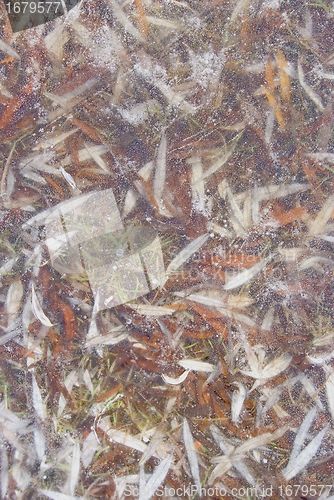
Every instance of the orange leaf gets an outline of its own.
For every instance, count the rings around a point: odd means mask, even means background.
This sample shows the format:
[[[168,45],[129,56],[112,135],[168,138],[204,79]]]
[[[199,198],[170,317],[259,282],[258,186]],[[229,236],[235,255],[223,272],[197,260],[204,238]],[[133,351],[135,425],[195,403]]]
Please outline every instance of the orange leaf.
[[[275,89],[274,74],[273,64],[272,61],[268,61],[265,67],[265,76],[266,82],[268,89],[271,94],[274,94]]]
[[[273,208],[273,214],[276,220],[282,225],[290,224],[291,223],[297,220],[303,219],[306,214],[307,214],[306,210],[302,207],[295,207],[292,209],[285,212],[283,211],[279,205],[278,205]]]
[[[281,94],[283,101],[289,102],[291,99],[291,88],[290,77],[286,70],[287,66],[287,61],[284,54],[280,49],[276,55],[276,59],[279,71],[280,84]]]
[[[281,129],[285,130],[286,126],[282,111],[281,110],[280,104],[276,101],[276,99],[273,94],[267,89],[265,89],[265,94],[270,105],[273,109],[275,114],[275,117]]]
[[[97,131],[90,125],[77,118],[72,118],[71,120],[73,124],[79,128],[84,134],[94,141],[98,143],[102,142],[101,138]]]
[[[144,37],[146,38],[148,34],[149,28],[148,22],[146,17],[145,12],[143,5],[142,0],[135,0],[135,4],[137,12],[138,18],[138,22],[140,30]]]

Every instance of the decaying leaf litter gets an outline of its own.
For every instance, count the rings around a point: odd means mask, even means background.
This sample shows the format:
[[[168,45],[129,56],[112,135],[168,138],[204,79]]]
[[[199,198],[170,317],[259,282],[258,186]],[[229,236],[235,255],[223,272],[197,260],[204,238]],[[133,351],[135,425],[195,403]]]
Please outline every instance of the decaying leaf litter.
[[[231,488],[274,486],[274,498],[279,498],[279,484],[331,484],[333,476],[333,372],[333,250],[334,236],[333,157],[334,9],[331,1],[254,0],[248,1],[84,1],[55,22],[13,35],[2,7],[0,52],[1,208],[1,306],[0,367],[1,494],[3,498],[123,498],[130,485],[140,498],[151,498],[158,487],[224,487],[232,499]],[[151,246],[137,266],[150,264],[130,287],[137,287],[131,298],[113,264],[122,257],[122,232],[145,233]],[[87,244],[91,234],[100,241],[87,210],[79,214],[78,203],[88,194],[108,201],[107,205],[93,205],[102,226],[109,213],[106,207],[116,207],[111,223],[118,224],[117,235],[104,243],[109,255],[103,260],[100,244]],[[69,246],[75,241],[87,251],[77,259],[53,238],[47,224],[59,210]],[[86,255],[99,255],[101,268],[98,276],[71,267]],[[118,302],[100,292],[101,275],[116,292]],[[129,271],[136,261],[134,255],[121,265]],[[318,498],[330,498],[334,492],[324,488]],[[76,213],[75,224],[65,216]]]

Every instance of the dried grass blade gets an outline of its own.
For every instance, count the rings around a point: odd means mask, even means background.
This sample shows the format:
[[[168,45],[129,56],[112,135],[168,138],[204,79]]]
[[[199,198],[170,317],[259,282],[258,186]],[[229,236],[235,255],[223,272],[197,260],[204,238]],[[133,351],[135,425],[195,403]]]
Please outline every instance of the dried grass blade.
[[[235,449],[235,447],[228,443],[226,438],[222,434],[216,426],[212,425],[210,428],[213,437],[216,442],[225,455],[229,455],[227,456],[232,456]],[[238,458],[237,460],[232,460],[230,463],[249,484],[255,485],[256,481],[248,469],[248,468],[242,460]]]
[[[310,188],[309,184],[294,183],[290,184],[270,184],[263,186],[257,186],[254,195],[258,196],[258,201],[262,202],[266,200],[271,200],[284,197],[311,189]],[[237,202],[240,203],[247,197],[250,191],[246,191],[239,194],[235,196]]]
[[[217,478],[222,476],[228,472],[233,466],[233,464],[231,460],[228,456],[222,456],[224,457],[219,457],[219,462],[216,466],[212,471],[209,477],[208,482],[209,484],[213,484]]]
[[[73,90],[65,94],[59,95],[53,94],[48,92],[44,92],[44,95],[50,99],[55,103],[66,109],[71,107],[71,101],[80,96],[85,92],[89,90],[97,84],[98,80],[94,78],[89,79],[81,85],[80,85]]]
[[[196,112],[196,108],[190,103],[185,100],[184,96],[180,93],[175,92],[171,86],[166,83],[164,78],[161,78],[153,76],[152,75],[156,74],[156,66],[152,60],[146,56],[142,56],[142,64],[138,64],[135,69],[143,78],[153,84],[164,96],[168,102],[170,106],[179,108],[185,113],[193,114]]]

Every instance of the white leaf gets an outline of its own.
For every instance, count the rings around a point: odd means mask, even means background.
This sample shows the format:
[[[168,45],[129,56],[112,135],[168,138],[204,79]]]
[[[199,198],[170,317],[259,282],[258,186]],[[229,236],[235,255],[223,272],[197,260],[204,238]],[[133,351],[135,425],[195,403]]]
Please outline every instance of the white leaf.
[[[242,132],[236,135],[225,149],[222,156],[218,157],[220,158],[214,162],[204,173],[202,179],[206,179],[218,171],[221,167],[227,163],[227,162],[231,157],[243,133],[243,130]]]
[[[307,377],[304,373],[301,373],[298,377],[298,378],[300,382],[311,399],[312,400],[316,402],[319,409],[322,410],[324,409],[323,405],[320,399],[317,388],[314,385]]]
[[[177,22],[172,20],[163,18],[151,16],[146,16],[147,21],[151,24],[173,30],[177,30],[181,27],[180,26]]]
[[[147,445],[145,444],[139,439],[131,435],[119,430],[113,429],[110,426],[109,419],[102,419],[99,423],[99,427],[107,434],[111,441],[114,441],[118,443],[141,452],[143,453],[147,448]]]
[[[284,469],[283,474],[284,478],[288,481],[292,479],[308,465],[311,460],[317,453],[321,445],[323,439],[328,429],[327,425],[323,430],[318,433],[315,437],[291,463]]]
[[[177,93],[173,88],[166,83],[164,76],[160,76],[165,70],[156,64],[146,55],[142,54],[140,64],[136,64],[135,71],[140,74],[141,77],[148,81],[157,88],[164,96],[168,102],[169,105],[173,107],[177,107],[186,113],[192,114],[196,112],[196,108],[191,104],[187,102],[181,92]]]
[[[249,439],[244,443],[234,450],[233,456],[238,456],[238,455],[242,456],[251,451],[258,448],[263,446],[278,439],[284,435],[288,429],[288,425],[277,430],[272,433],[265,433],[255,437]]]
[[[283,355],[277,358],[270,362],[263,368],[262,373],[260,378],[265,379],[271,378],[275,377],[282,372],[290,365],[292,357],[286,354],[283,354]]]
[[[95,435],[94,432],[90,432],[83,442],[82,449],[82,457],[81,457],[83,465],[86,468],[90,465],[92,461],[96,451],[98,449],[99,445],[99,444]]]
[[[305,75],[303,69],[299,60],[298,61],[298,73],[299,81],[302,87],[307,95],[314,103],[320,111],[324,111],[324,107],[321,101],[321,99],[315,92],[307,83],[305,80]]]
[[[35,150],[41,150],[51,148],[55,146],[60,143],[64,142],[66,138],[67,138],[78,131],[79,129],[77,128],[73,128],[72,130],[62,133],[61,134],[57,133],[54,135],[42,140],[42,141],[37,143],[37,145],[32,149]]]
[[[233,193],[226,180],[224,180],[218,185],[218,190],[221,197],[229,201],[230,209],[230,220],[234,230],[236,234],[241,236],[245,234],[245,229],[243,225],[244,216],[237,202],[237,197]]]
[[[312,424],[316,416],[317,412],[317,408],[313,407],[306,415],[295,437],[295,438],[292,450],[290,454],[289,461],[286,468],[289,468],[299,454],[306,439]]]
[[[235,386],[236,384],[238,388],[237,390],[233,392],[231,402],[231,416],[232,422],[237,423],[239,419],[240,415],[246,395],[246,390],[244,386],[244,385],[239,382],[235,382]]]
[[[17,260],[17,257],[13,257],[15,258],[9,259],[4,261],[4,263],[0,268],[0,277],[10,272],[14,265]]]
[[[79,443],[75,443],[73,447],[72,457],[69,482],[69,486],[70,494],[74,495],[77,484],[79,480],[80,472],[80,455],[81,457],[80,447]]]
[[[334,163],[334,153],[326,152],[318,152],[316,153],[308,153],[307,156],[317,161],[327,161],[330,163]]]
[[[233,453],[235,449],[222,434],[216,426],[212,425],[210,429],[214,439],[217,443],[224,454],[232,457]],[[249,484],[256,485],[256,480],[252,475],[243,461],[239,457],[235,460],[232,459],[230,463]],[[216,478],[213,474],[210,478],[210,482]],[[226,465],[229,464],[225,460]],[[219,456],[217,460],[221,459]],[[217,471],[217,467],[215,470]]]
[[[103,145],[88,145],[86,142],[84,145],[85,149],[80,150],[78,155],[79,157],[79,161],[83,161],[88,160],[90,156],[95,162],[104,172],[109,173],[110,173],[110,171],[107,164],[101,157],[101,155],[107,152],[109,150]]]
[[[11,326],[13,324],[20,309],[22,299],[23,295],[23,286],[20,279],[18,279],[11,284],[8,290],[6,300],[6,310],[8,317],[8,326]]]
[[[196,486],[200,490],[201,488],[201,483],[199,471],[199,466],[198,459],[192,435],[190,429],[189,425],[186,419],[184,417],[183,424],[183,437],[187,454],[188,460],[193,478]]]
[[[86,386],[91,393],[92,394],[94,393],[94,389],[90,374],[88,370],[86,369],[83,373],[83,380]]]
[[[203,372],[210,373],[214,371],[216,367],[212,364],[194,359],[183,359],[177,363],[185,369],[188,370]]]
[[[264,259],[256,264],[254,266],[239,273],[229,280],[227,284],[225,284],[224,289],[229,290],[237,288],[247,283],[263,270],[270,260],[271,260],[272,256],[268,256],[270,257]]]
[[[45,438],[42,432],[39,428],[35,428],[34,431],[34,441],[37,455],[41,463],[42,462],[43,463],[45,458],[46,448]]]
[[[72,176],[61,166],[60,168],[60,172],[61,172],[64,178],[69,185],[73,190],[77,189],[76,183],[75,182]]]
[[[112,3],[112,8],[115,19],[121,24],[125,31],[129,33],[131,35],[136,39],[143,42],[143,38],[141,34],[134,26],[129,20],[128,16],[124,12],[121,8],[117,1],[116,1]]]
[[[132,211],[135,208],[137,200],[137,195],[133,189],[129,189],[126,194],[123,207],[122,214],[122,218],[125,219]]]
[[[209,234],[207,233],[200,236],[191,242],[179,252],[170,263],[166,270],[166,274],[169,275],[174,272],[178,269],[194,254],[206,243],[209,238]]]
[[[146,304],[131,304],[130,302],[129,307],[130,307],[140,314],[147,316],[164,316],[173,314],[175,311],[175,309],[167,306],[157,306]]]
[[[237,2],[234,8],[230,18],[230,22],[232,23],[242,14],[244,10],[248,9],[249,4],[250,0],[239,0],[239,2]]]
[[[145,486],[140,488],[139,496],[139,500],[149,500],[153,496],[155,492],[164,481],[170,468],[173,458],[174,457],[170,456],[165,459],[161,461],[161,462],[155,469],[153,473],[145,485]]]
[[[0,472],[1,494],[1,498],[5,499],[8,488],[9,479],[8,476],[8,462],[7,451],[5,447],[1,447],[0,450]]]
[[[327,376],[326,383],[326,391],[328,404],[332,418],[332,419],[334,423],[334,370],[331,368],[327,368],[327,366],[325,371]]]
[[[3,52],[16,59],[20,59],[20,57],[18,53],[9,45],[1,39],[0,40],[0,50]]]
[[[46,407],[41,394],[40,389],[35,378],[34,374],[32,374],[32,400],[34,409],[39,418],[44,421],[46,419],[47,415]]]
[[[78,86],[73,90],[65,94],[60,95],[56,95],[48,92],[44,92],[44,95],[55,103],[59,105],[63,108],[67,109],[71,106],[71,102],[74,98],[78,97],[95,86],[98,80],[92,77],[82,84]]]
[[[42,494],[43,494],[52,500],[79,500],[83,497],[76,497],[58,492],[50,490],[40,490]]]
[[[284,197],[308,190],[311,187],[307,184],[294,183],[292,184],[271,184],[263,186],[258,186],[253,190],[252,197],[256,196],[259,203],[267,200],[280,198]],[[249,195],[249,190],[243,192],[236,195],[235,198],[238,203],[242,203]]]
[[[32,284],[31,294],[32,306],[32,310],[35,316],[44,326],[51,327],[53,326],[49,319],[48,318],[43,311],[35,291],[34,284]]]
[[[203,178],[203,168],[201,159],[198,155],[194,157],[191,157],[188,161],[191,167],[191,177],[192,199],[192,207],[195,212],[206,213],[206,201],[205,186]]]
[[[164,189],[166,177],[166,165],[167,143],[166,136],[164,132],[163,132],[158,150],[156,161],[156,166],[154,179],[153,184],[153,189],[155,198],[158,203],[162,202],[161,201]]]
[[[189,373],[190,373],[189,370],[187,370],[183,372],[179,377],[175,378],[170,377],[164,374],[162,374],[162,377],[164,381],[168,384],[173,385],[178,385],[184,382],[186,379]]]
[[[334,209],[334,195],[331,195],[326,201],[318,214],[315,219],[311,224],[309,230],[310,235],[314,236],[322,233],[325,229],[326,224],[331,217]]]

